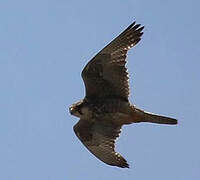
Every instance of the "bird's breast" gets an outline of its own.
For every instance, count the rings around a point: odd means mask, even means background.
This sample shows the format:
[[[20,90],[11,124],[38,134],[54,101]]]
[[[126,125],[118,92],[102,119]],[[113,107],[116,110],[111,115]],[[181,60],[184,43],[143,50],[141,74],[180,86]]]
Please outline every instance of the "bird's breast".
[[[101,111],[107,113],[105,112],[110,113],[122,113],[126,112],[127,108],[129,107],[129,103],[121,100],[119,99],[109,99],[107,100],[106,100],[99,105],[99,107]]]
[[[99,103],[93,104],[92,107],[93,117],[97,118],[98,119],[106,121],[111,121],[109,122],[115,123],[119,125],[119,124],[123,124],[125,123],[121,121],[128,121],[126,120],[130,119],[130,106],[129,102],[126,102],[122,100],[118,99],[108,99]]]

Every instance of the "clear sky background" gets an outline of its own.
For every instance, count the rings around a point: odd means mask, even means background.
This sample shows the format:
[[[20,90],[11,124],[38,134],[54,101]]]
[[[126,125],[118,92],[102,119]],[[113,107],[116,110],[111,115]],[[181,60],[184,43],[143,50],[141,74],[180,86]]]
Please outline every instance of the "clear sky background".
[[[198,0],[187,1],[183,0],[153,0],[149,1],[139,0],[86,0],[82,1],[74,0],[1,0],[0,5],[0,150],[0,180],[97,180],[113,179],[117,180],[128,179],[142,180],[147,179],[152,180],[156,179],[169,180],[196,180],[200,179],[200,114],[199,110],[200,94],[200,38],[199,34],[200,30],[200,4]],[[102,48],[135,20],[145,26],[143,39],[137,46],[129,51],[128,63],[131,91],[130,101],[145,110],[177,118],[179,122],[179,126],[173,126],[150,124],[140,124],[125,126],[121,135],[117,142],[117,149],[128,161],[131,169],[122,169],[105,165],[88,152],[75,135],[72,129],[78,119],[69,115],[68,106],[84,97],[84,88],[80,73],[87,62]]]

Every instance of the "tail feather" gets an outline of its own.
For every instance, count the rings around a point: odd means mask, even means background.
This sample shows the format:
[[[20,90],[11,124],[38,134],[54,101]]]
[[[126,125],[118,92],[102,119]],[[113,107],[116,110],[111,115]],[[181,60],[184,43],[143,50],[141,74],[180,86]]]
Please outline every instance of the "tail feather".
[[[177,120],[173,118],[162,116],[150,113],[144,112],[144,122],[156,123],[161,124],[168,124],[173,125],[177,124]]]
[[[136,109],[137,114],[143,115],[142,116],[142,117],[139,122],[148,122],[152,123],[165,124],[174,125],[178,123],[178,121],[176,119],[172,118],[159,115],[148,112],[143,111],[139,109]]]

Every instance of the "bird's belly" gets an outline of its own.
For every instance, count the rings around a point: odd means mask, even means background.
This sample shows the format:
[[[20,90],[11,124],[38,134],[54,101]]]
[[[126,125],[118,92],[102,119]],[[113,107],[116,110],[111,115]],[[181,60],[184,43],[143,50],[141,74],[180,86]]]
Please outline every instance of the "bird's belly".
[[[132,115],[133,109],[128,102],[122,101],[118,99],[110,99],[108,100],[102,104],[99,105],[97,109],[98,109],[97,114],[95,113],[97,116],[99,120],[104,120],[111,123],[119,125],[128,124],[132,123]]]
[[[131,116],[128,114],[123,113],[119,112],[115,112],[117,113],[108,113],[104,114],[102,118],[99,118],[104,120],[105,121],[113,123],[111,124],[121,125],[126,124],[130,124],[131,122]]]

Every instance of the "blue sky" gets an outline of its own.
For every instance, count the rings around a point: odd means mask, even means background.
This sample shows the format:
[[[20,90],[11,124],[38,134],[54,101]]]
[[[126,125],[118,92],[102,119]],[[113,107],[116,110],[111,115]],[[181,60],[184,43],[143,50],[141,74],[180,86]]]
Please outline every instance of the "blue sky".
[[[200,74],[199,69],[200,45],[199,1],[173,0],[164,1],[124,0],[79,1],[75,0],[37,0],[33,1],[21,0],[1,0],[0,5],[0,20],[1,24],[0,33],[0,129],[0,180],[66,180],[81,179],[94,180],[113,179],[117,180],[126,179],[151,179],[174,180],[179,179],[184,180],[200,178],[200,149],[199,140],[200,114],[199,110],[200,94]],[[131,169],[121,169],[105,165],[86,150],[74,134],[72,128],[78,119],[69,115],[68,106],[84,97],[84,87],[80,74],[84,66],[92,57],[131,23],[135,20],[145,26],[143,38],[137,47],[129,50],[128,63],[131,91],[130,101],[145,110],[177,118],[179,122],[179,126],[172,126],[149,124],[140,124],[125,126],[119,140],[117,142],[117,150],[128,160]]]

